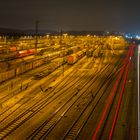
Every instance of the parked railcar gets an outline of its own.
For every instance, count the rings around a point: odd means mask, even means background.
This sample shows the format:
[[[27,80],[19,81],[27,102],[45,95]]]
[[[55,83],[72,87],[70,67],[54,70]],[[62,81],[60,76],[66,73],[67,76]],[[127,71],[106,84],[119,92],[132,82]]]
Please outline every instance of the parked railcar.
[[[23,50],[16,52],[16,57],[19,57],[17,58],[22,57],[23,57],[28,55],[28,51],[26,50]]]
[[[0,73],[0,83],[12,78],[15,77],[15,69],[13,69],[3,72]]]
[[[83,55],[84,55],[82,51],[80,51],[76,53],[78,59],[81,59],[79,58],[83,57]]]
[[[69,55],[67,58],[67,63],[70,64],[75,64],[73,63],[77,62],[78,59],[76,54],[71,54],[73,55]]]
[[[90,49],[86,51],[86,56],[88,57],[92,57],[93,55],[93,49]]]
[[[75,63],[85,55],[85,50],[81,50],[83,51],[78,51],[77,53],[70,55],[67,57],[67,63],[70,64],[74,64]]]
[[[28,50],[27,51],[28,55],[30,55],[35,54],[36,50],[34,49],[30,49]]]
[[[93,57],[97,58],[98,56],[99,58],[100,49],[98,48],[96,48],[93,53]]]
[[[13,52],[9,53],[5,53],[0,55],[0,61],[6,61],[11,60],[16,58],[16,52]]]
[[[11,52],[16,52],[17,51],[17,47],[11,47],[9,48]]]
[[[39,67],[40,66],[44,64],[45,62],[45,60],[41,58],[41,59],[34,60],[32,63],[33,68]]]
[[[16,56],[17,58],[24,57],[26,56],[35,54],[36,50],[35,52],[35,49],[30,49],[28,50],[23,50],[16,52]]]

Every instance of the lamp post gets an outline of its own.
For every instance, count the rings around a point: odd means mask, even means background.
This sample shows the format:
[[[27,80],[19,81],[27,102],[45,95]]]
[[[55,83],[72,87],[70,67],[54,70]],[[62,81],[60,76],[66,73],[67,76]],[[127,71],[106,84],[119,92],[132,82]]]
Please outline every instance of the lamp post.
[[[38,26],[39,22],[40,21],[36,20],[35,25],[35,55],[37,55],[37,50],[38,38]]]
[[[5,36],[4,40],[5,38],[5,48],[3,49],[6,49],[6,53],[10,52],[9,51],[9,48],[7,42],[7,36]]]
[[[63,77],[64,75],[64,62],[65,64],[64,60],[65,62],[64,58],[64,54],[65,48],[63,46]]]
[[[63,75],[64,77],[64,52],[65,48],[66,47],[62,46],[62,39],[63,35],[62,32],[62,28],[60,31],[60,40],[59,44],[60,42],[60,47],[62,47],[62,48],[63,57],[62,55],[63,58],[62,66],[63,70],[62,68]]]

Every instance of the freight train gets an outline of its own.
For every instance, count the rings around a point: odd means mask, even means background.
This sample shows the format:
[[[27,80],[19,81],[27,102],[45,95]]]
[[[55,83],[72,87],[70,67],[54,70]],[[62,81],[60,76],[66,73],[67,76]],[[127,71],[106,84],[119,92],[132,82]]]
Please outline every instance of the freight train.
[[[75,63],[85,55],[86,50],[85,49],[81,51],[78,51],[77,53],[69,55],[67,58],[67,63],[70,64],[70,65]]]
[[[20,59],[20,61],[18,62],[19,59],[16,59],[12,61],[8,61],[6,62],[7,66],[7,70],[0,73],[0,83],[16,76],[26,72],[40,66],[44,64],[46,64],[47,60],[53,60],[60,57],[60,59],[64,59],[63,60],[62,62],[58,61],[52,63],[48,70],[49,70],[49,73],[53,71],[64,63],[73,64],[83,57],[85,55],[86,51],[87,50],[78,51],[77,53],[73,54],[67,56],[67,50],[64,50],[64,53],[63,51],[55,52],[51,54],[45,54],[47,55],[43,57],[45,58],[41,58],[34,60],[33,59],[29,60]],[[23,51],[19,53],[17,53],[17,58],[21,58],[27,54],[27,52],[29,56],[30,55],[36,52],[33,49],[29,50]],[[63,53],[64,55],[61,54]],[[11,66],[12,64],[12,68]]]
[[[18,58],[20,58],[35,54],[36,50],[35,52],[35,49],[30,49],[28,50],[24,50],[12,52],[6,53],[1,54],[0,57],[0,61],[7,61],[12,60]]]
[[[42,65],[46,63],[47,62],[43,59],[36,59],[38,60],[26,61],[26,63],[21,63],[17,65],[16,66],[16,67],[9,69],[6,71],[0,73],[0,83],[12,78],[17,76],[26,72]]]
[[[40,79],[47,76],[58,68],[66,63],[66,59],[60,58],[57,59],[49,64],[47,66],[47,70],[44,71],[34,75],[34,79]]]

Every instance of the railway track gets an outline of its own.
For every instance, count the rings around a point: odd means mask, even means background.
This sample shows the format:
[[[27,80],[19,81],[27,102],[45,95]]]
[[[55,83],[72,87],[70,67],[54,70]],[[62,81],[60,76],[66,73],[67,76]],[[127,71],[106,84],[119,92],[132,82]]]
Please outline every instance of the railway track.
[[[92,102],[90,106],[87,106],[86,110],[83,112],[82,113],[75,121],[67,131],[64,135],[62,139],[65,140],[63,139],[67,140],[74,139],[72,140],[77,139],[78,139],[78,137],[81,132],[83,128],[83,127],[87,127],[85,126],[87,122],[87,120],[88,120],[95,109],[99,101],[100,103],[102,99],[102,97],[108,88],[109,87],[110,87],[112,81],[116,76],[118,72],[118,70],[114,69],[108,76],[96,92],[92,98],[93,98]],[[92,88],[93,90],[93,87]]]
[[[58,79],[56,78],[60,76],[59,71],[56,73],[54,73],[53,77],[52,77],[49,79],[47,79],[48,83],[50,83],[56,79]],[[3,101],[4,102],[6,101],[10,98],[11,100],[11,97],[19,93],[17,92],[18,93],[13,93],[11,92],[9,96],[8,94],[9,97],[6,96],[8,99],[4,99],[6,98],[4,97],[2,102],[1,100],[1,105]],[[49,86],[45,84],[47,83],[44,83],[43,86],[47,86],[47,87]],[[37,87],[35,90],[37,92],[39,92]],[[70,67],[66,68],[66,71],[68,68]],[[33,82],[32,85],[34,84]],[[58,75],[57,76],[57,74],[58,74]],[[31,86],[31,85],[30,84],[30,86]],[[35,95],[35,92],[34,93]]]
[[[42,125],[37,129],[36,129],[35,133],[32,134],[32,136],[29,136],[31,137],[27,139],[40,139],[45,136],[41,136],[43,135],[43,132],[46,136],[55,126],[65,115],[70,109],[72,105],[73,106],[75,103],[75,102],[67,108],[68,109],[63,112],[62,113],[62,114],[57,116],[57,115],[53,118],[52,119],[50,122],[47,121],[42,124],[44,125]],[[89,100],[89,101],[86,107],[87,108],[89,104],[90,104],[92,100]],[[85,99],[88,94],[88,93],[87,91],[87,95],[83,95],[86,97],[82,97]],[[87,90],[88,89],[85,89],[85,93]],[[81,94],[79,98],[82,96]],[[81,93],[84,94],[84,92]],[[91,96],[90,99],[92,99]]]
[[[9,130],[7,127],[11,126],[13,124],[15,126],[15,123],[18,126],[18,124],[16,122],[20,122],[21,125],[21,122],[20,121],[17,121],[21,119],[22,120],[22,118],[24,117],[24,115],[27,115],[28,116],[27,114],[30,114],[30,112],[28,111],[25,112],[24,114],[22,114],[20,117],[11,122],[11,124],[9,124],[3,128],[2,130],[0,130],[1,132],[5,130],[7,133],[7,135],[10,134],[11,131],[13,131],[13,128],[9,131],[8,132],[6,130]],[[32,114],[34,114],[37,111],[41,110],[42,107],[44,107],[44,102],[46,106],[46,102],[47,102],[46,100],[40,103],[40,105],[37,104],[36,106],[34,106],[34,108],[30,108],[30,110],[33,110]],[[64,83],[61,83],[64,86],[65,84]],[[70,87],[72,87],[75,83],[74,83]],[[36,107],[38,108],[36,110],[34,109]],[[52,102],[54,99],[52,99]],[[4,137],[6,136],[6,133]],[[63,92],[61,94],[63,94]],[[32,115],[29,115],[32,116]],[[19,119],[17,120],[17,119]],[[79,79],[80,79],[80,78]],[[76,82],[77,82],[77,81]],[[58,92],[58,91],[57,91]],[[42,105],[43,105],[43,106]],[[7,128],[7,129],[6,128]]]
[[[67,79],[65,79],[62,83],[61,81],[57,83],[57,84],[51,91],[52,93],[55,89],[55,88],[59,88],[60,91],[61,88],[58,87],[60,87],[62,86],[60,85],[64,85],[61,87],[66,87],[65,86],[69,83],[67,82],[71,82],[70,77],[75,75],[76,73],[75,74],[76,70],[75,72],[69,75]],[[34,89],[35,91],[35,93],[33,91],[33,95],[34,94],[40,92],[40,90],[41,89],[37,90],[38,87]],[[37,102],[43,101],[41,100],[45,97],[43,96],[41,99],[40,97],[38,101],[37,99]],[[0,115],[4,114],[4,113],[10,109],[11,108],[7,108],[6,111],[2,112]],[[16,103],[15,102],[15,106],[18,102],[22,101],[21,100]],[[49,93],[45,95],[47,95],[48,96],[50,92],[49,90]],[[12,108],[14,106],[13,104]],[[55,75],[54,76],[55,78]],[[43,92],[41,92],[41,93],[42,93]],[[31,95],[31,94],[30,93],[30,95]],[[2,117],[1,116],[1,118],[2,118]]]
[[[15,91],[10,91],[12,92],[8,93],[8,95],[0,99],[0,103],[1,105],[5,103],[9,100],[10,100],[16,96],[16,95],[21,94],[26,90],[27,86],[31,86],[30,87],[30,88],[37,82],[35,81],[30,81],[33,82],[29,85],[28,84],[24,86],[23,87],[22,91],[21,91],[19,86],[19,90],[18,88],[15,93]],[[48,82],[43,84],[44,87],[48,86],[49,84],[50,83],[57,79],[57,77],[61,76],[60,75],[60,71],[59,70],[55,72],[54,72],[52,76],[48,78],[47,79]],[[30,96],[35,95],[40,92],[40,90],[37,86],[35,89],[35,92],[31,93]],[[17,104],[22,100],[26,100],[22,98],[22,99],[14,103]],[[4,108],[4,112],[10,109],[10,107],[5,109]],[[25,95],[24,97],[28,96],[29,95]]]
[[[2,83],[1,87],[0,85],[1,92],[5,90],[5,89],[7,90],[8,88],[12,90],[12,88],[16,85],[16,87],[19,83],[23,82],[23,80],[27,79],[31,79],[31,80],[33,79],[35,74],[45,72],[43,71],[48,71],[48,69],[50,66],[51,65],[55,62],[57,61],[60,62],[64,63],[63,60],[63,58],[57,58],[53,60],[52,61],[47,63],[35,68],[36,69],[32,69],[16,76],[17,77],[12,78],[12,80],[10,79],[3,82],[5,83]],[[12,85],[13,87],[11,87],[11,82],[13,85]]]
[[[101,116],[101,118],[96,128],[93,136],[93,140],[100,139],[106,140],[111,140],[113,137],[114,130],[118,116],[119,110],[120,110],[120,106],[122,103],[122,99],[125,86],[128,73],[130,65],[130,62],[129,57],[132,57],[133,51],[133,50],[131,47],[130,50],[129,50],[126,58],[123,63],[122,67],[119,74],[113,89],[109,96],[108,100]],[[103,124],[101,127],[101,123]],[[100,132],[99,130],[100,128]]]
[[[6,135],[4,132],[8,132],[7,133],[8,136],[9,132],[8,134],[9,131],[13,131],[15,127],[16,128],[20,125],[18,124],[22,124],[20,120],[22,120],[24,124],[23,117],[25,121],[28,117],[28,120],[30,118],[43,108],[47,105],[55,99],[53,99],[49,102],[46,101],[48,100],[44,100],[44,101],[33,106],[32,107],[32,108],[28,109],[33,111],[28,111],[28,110],[23,113],[18,117],[11,122],[9,123],[11,124],[9,124],[2,129],[0,131],[3,135],[3,133]],[[9,130],[9,126],[12,126],[14,127],[10,127],[10,128]],[[25,115],[27,117],[25,120]],[[29,117],[28,115],[29,113]]]
[[[26,112],[21,113],[18,117],[6,125],[0,131],[0,137],[1,139],[6,137],[13,133],[16,130],[28,120],[32,118],[35,115],[49,104],[55,100],[58,99],[60,100],[62,97],[60,98],[61,95],[65,95],[63,94],[66,93],[67,90],[71,89],[72,91],[71,93],[67,93],[67,97],[68,97],[72,100],[74,100],[73,98],[77,97],[80,92],[82,90],[82,86],[80,89],[80,91],[77,92],[77,88],[75,88],[75,83],[78,83],[78,77],[76,80],[75,78],[76,74],[76,70],[73,76],[72,74],[72,77],[68,76],[70,77],[66,78],[67,80],[64,79],[63,83],[62,81],[59,82],[53,87],[49,90],[48,90],[44,93],[47,93],[43,101],[41,97],[38,104],[31,105],[33,106],[29,108],[25,111]],[[58,111],[61,111],[61,112],[58,116],[59,120],[61,120],[65,115],[66,111],[67,113],[66,109],[65,109],[65,113],[63,112],[62,111],[63,109],[64,111],[64,107],[67,108],[68,111],[71,107],[70,106],[66,106],[69,102],[70,104],[70,100],[66,100],[68,101],[62,104],[60,102],[60,105]],[[91,75],[93,74],[89,73],[86,72],[82,74],[84,75],[80,77],[79,76],[79,81],[80,85],[83,85],[84,81],[88,81],[87,84],[89,81],[86,79],[82,81],[81,82],[81,78],[87,75]],[[98,73],[91,72],[98,75],[96,76],[95,75],[92,77],[88,78],[92,80],[93,80],[93,77],[96,78],[97,79],[102,73],[105,67],[103,69],[96,71]],[[52,128],[53,128],[58,121],[56,122],[55,118],[54,120],[52,124],[50,120],[51,129]],[[90,103],[91,105],[92,100],[89,99],[86,103],[88,104],[87,107]],[[35,133],[38,135],[42,137],[42,133]],[[94,80],[92,84],[96,81],[95,79]],[[74,78],[75,80],[75,82],[73,82],[73,80]],[[72,107],[75,104],[71,104]],[[75,98],[75,103],[77,101]],[[34,130],[36,131],[34,132],[40,132],[38,131]],[[89,67],[93,67],[91,66],[89,65]],[[55,115],[57,116],[58,115],[54,114]],[[54,123],[55,120],[56,123]],[[90,98],[92,97],[91,95]],[[3,120],[4,121],[6,118]],[[47,124],[49,125],[48,122]],[[40,129],[42,128],[41,126]],[[18,107],[17,109],[19,109]],[[42,132],[44,132],[43,130]],[[87,94],[88,96],[88,93]],[[12,113],[11,114],[12,116]],[[48,119],[49,121],[49,118]]]
[[[39,106],[37,105],[36,105],[38,108],[39,109],[41,105],[42,107],[42,104],[44,105],[45,102],[46,104],[46,99],[45,101]],[[23,116],[29,113],[30,115],[30,112],[24,112],[26,113],[22,116],[25,117]],[[64,83],[60,83],[64,86],[66,85]],[[12,123],[15,127],[15,123],[13,122]],[[19,121],[15,120],[17,121],[15,122],[21,122]],[[32,109],[30,108],[30,110],[34,110]],[[22,119],[21,115],[20,118]],[[60,85],[59,83],[58,85]],[[8,132],[7,134],[9,134]],[[35,108],[35,107],[34,106],[34,108]],[[19,119],[19,118],[18,117],[18,119]]]
[[[29,83],[26,85],[25,84],[23,88],[21,92],[20,86],[19,89],[15,90],[16,91],[11,91],[10,93],[10,90],[7,96],[6,94],[6,96],[1,98],[0,103],[1,105],[5,103],[4,102],[8,101],[10,99],[11,101],[11,98],[17,95],[23,91],[24,91],[25,88],[25,91],[28,86],[32,87],[35,83],[37,81],[33,81],[31,80],[30,86]],[[51,83],[52,82],[57,79],[60,75],[60,72],[61,68],[58,68],[60,69],[56,72],[54,72],[53,76],[46,80],[48,81],[47,84]],[[40,88],[39,90],[37,86],[34,93],[33,92],[34,95],[38,93],[40,90]],[[65,67],[65,71],[66,71],[70,68],[69,67],[70,66]],[[81,62],[80,61],[74,66],[76,66],[80,64],[81,66]],[[43,87],[49,86],[45,84],[47,83],[42,84]],[[6,110],[10,109],[11,108],[6,108]],[[46,87],[45,91],[47,89]],[[18,103],[17,101],[16,103]]]
[[[77,131],[78,133],[79,132],[79,128],[77,127],[79,127],[81,126],[77,124],[77,126],[75,126],[76,122],[79,121],[79,120],[83,114],[86,114],[86,112],[85,112],[89,106],[92,107],[90,106],[94,107],[90,104],[93,104],[94,100],[95,102],[94,98],[96,97],[96,93],[93,97],[91,93],[90,96],[89,95],[89,93],[90,91],[87,92],[87,95],[86,94],[84,98],[85,100],[86,96],[90,97],[88,101],[88,104],[82,103],[85,101],[81,101],[81,103],[83,104],[79,105],[80,109],[80,112],[82,107],[83,109],[82,113],[81,111],[79,115],[75,112],[74,114],[76,114],[74,118],[75,118],[74,121],[73,123],[71,119],[72,110],[71,112],[69,111],[70,112],[69,115],[67,114],[64,115],[69,116],[71,116],[67,118],[71,120],[71,123],[70,124],[67,128],[66,134],[64,130],[63,132],[63,136],[60,134],[61,132],[58,133],[57,131],[57,133],[63,137],[63,138],[64,140],[67,136],[66,135],[68,134],[68,130],[70,130],[70,128],[74,130],[73,131],[71,134],[69,134],[73,140],[76,134],[77,136]],[[52,137],[55,132],[55,131],[48,137],[45,131],[44,135],[45,133],[45,135],[38,139],[44,138],[42,139],[48,139]],[[105,81],[98,87],[98,88],[96,92],[97,94],[98,92],[103,85]],[[91,86],[92,87],[88,87],[88,89],[89,90],[89,88],[91,88],[91,91],[96,87],[92,86],[92,83]],[[57,135],[54,139],[57,137],[60,139],[62,138]],[[60,123],[59,123],[58,126],[62,124]],[[95,103],[94,106],[96,106]],[[63,116],[62,120],[64,118]],[[40,134],[42,132],[41,130]],[[85,92],[87,91],[86,89]],[[85,118],[84,120],[86,120]],[[63,124],[65,124],[64,122]],[[64,125],[63,127],[65,127]],[[78,131],[76,130],[78,129]]]

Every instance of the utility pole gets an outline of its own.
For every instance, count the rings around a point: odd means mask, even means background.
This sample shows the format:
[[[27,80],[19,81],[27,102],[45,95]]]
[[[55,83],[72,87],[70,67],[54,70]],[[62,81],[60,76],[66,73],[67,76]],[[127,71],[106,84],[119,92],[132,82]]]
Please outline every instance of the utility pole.
[[[40,21],[36,20],[35,25],[35,55],[37,55],[37,50],[38,38],[38,26],[39,22]]]

